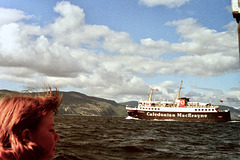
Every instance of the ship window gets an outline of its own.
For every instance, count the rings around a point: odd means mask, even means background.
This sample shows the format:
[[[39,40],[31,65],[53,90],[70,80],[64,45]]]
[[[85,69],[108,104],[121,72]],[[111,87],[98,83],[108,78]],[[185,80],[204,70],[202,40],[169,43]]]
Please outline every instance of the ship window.
[[[197,111],[197,109],[194,110]]]
[[[211,110],[214,111],[214,109]]]
[[[204,110],[207,111],[207,109]]]
[[[201,110],[204,111],[204,109]]]
[[[199,112],[201,109],[198,109]]]

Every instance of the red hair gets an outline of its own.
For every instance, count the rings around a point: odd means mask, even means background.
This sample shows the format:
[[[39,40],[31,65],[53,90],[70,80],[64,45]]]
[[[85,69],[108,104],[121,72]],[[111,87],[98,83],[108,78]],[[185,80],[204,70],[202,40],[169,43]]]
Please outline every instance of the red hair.
[[[36,144],[28,140],[23,139],[21,132],[25,129],[30,129],[28,130],[33,131],[37,128],[40,121],[44,116],[51,112],[56,114],[60,105],[62,101],[62,97],[59,91],[53,92],[52,93],[50,88],[50,92],[44,92],[43,95],[37,95],[33,96],[33,94],[23,95],[7,96],[0,101],[0,159],[4,157],[4,159],[28,159],[34,159],[32,156],[38,157],[36,153],[41,151]]]

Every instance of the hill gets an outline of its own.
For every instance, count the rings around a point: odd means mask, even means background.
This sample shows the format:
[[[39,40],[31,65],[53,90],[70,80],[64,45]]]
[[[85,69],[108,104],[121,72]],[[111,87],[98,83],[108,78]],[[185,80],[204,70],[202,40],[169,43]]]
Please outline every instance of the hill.
[[[14,94],[19,92],[7,90],[0,90],[0,100],[1,98],[2,97],[8,94]]]
[[[101,98],[88,96],[84,94],[77,92],[62,92],[63,94],[63,99],[61,107],[59,109],[59,113],[62,114],[75,114],[89,116],[127,116],[126,110],[124,105],[119,104],[114,101]]]
[[[119,103],[121,104],[127,106],[125,105],[132,106],[138,106],[138,101],[131,101],[127,102]]]
[[[114,101],[101,98],[88,96],[84,94],[77,92],[61,92],[63,96],[62,103],[59,109],[59,114],[76,114],[86,116],[127,116],[127,113],[125,109],[125,105],[119,104]],[[5,90],[0,90],[0,98],[7,94],[16,94],[20,92]]]

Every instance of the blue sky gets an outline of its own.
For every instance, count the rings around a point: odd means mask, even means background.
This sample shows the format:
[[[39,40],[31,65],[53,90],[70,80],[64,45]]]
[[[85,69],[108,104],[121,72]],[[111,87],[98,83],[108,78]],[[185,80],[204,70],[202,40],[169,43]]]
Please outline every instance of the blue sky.
[[[142,98],[146,98],[150,87],[158,88],[162,94],[156,94],[156,99],[172,99],[176,96],[181,80],[183,80],[182,96],[189,96],[192,101],[211,101],[216,104],[220,104],[218,100],[224,100],[224,104],[239,108],[240,104],[240,77],[238,57],[237,30],[237,24],[231,13],[231,0],[109,0],[73,0],[69,1],[49,0],[34,1],[26,0],[0,0],[0,89],[16,90],[20,91],[29,87],[38,87],[46,83],[65,91],[78,91],[88,95],[111,99],[119,102],[123,101],[138,100]]]

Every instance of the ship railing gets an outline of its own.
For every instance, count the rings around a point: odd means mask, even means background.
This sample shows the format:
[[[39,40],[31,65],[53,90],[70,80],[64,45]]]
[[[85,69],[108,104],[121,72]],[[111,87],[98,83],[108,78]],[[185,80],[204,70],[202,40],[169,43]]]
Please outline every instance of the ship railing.
[[[167,103],[169,104],[151,104],[147,105],[149,104],[145,105],[139,105],[139,107],[178,107],[178,105],[176,104],[171,104]]]
[[[192,102],[188,102],[186,106],[188,108],[217,108],[220,106],[209,104],[211,103],[206,103]]]
[[[200,105],[198,106],[186,105],[187,108],[219,108],[216,106],[208,106]]]
[[[130,106],[126,105],[126,109],[137,109],[137,107],[135,106]]]

